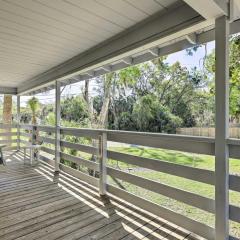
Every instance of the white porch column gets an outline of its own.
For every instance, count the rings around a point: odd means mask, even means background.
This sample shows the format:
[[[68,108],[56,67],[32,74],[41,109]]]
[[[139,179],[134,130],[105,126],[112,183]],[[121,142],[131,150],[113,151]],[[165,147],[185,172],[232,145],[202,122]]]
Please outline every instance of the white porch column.
[[[99,162],[99,175],[100,173],[99,180],[99,194],[103,196],[104,195],[106,195],[107,191],[107,154],[107,134],[105,133],[101,133],[103,134],[99,135],[99,145],[98,149],[99,153],[98,152]]]
[[[17,150],[20,150],[20,97],[18,94],[17,99]]]
[[[58,81],[56,81],[55,86],[55,172],[59,172],[60,154],[60,123],[61,111],[60,107],[61,89],[61,83]]]
[[[226,141],[229,136],[229,62],[229,22],[226,16],[223,16],[216,19],[215,26],[215,32],[216,46],[215,50],[216,60],[215,80],[216,94],[215,92],[216,115],[215,124],[216,128],[215,145],[215,194],[216,213],[215,218],[216,240],[227,240],[229,235],[229,151],[228,146]]]

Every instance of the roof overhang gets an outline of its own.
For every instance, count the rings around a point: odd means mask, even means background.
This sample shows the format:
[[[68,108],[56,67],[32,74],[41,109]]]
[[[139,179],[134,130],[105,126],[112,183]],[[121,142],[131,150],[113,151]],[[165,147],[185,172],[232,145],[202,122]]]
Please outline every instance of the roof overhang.
[[[215,18],[219,16],[228,14],[226,7],[230,10],[233,5],[239,7],[239,0],[230,0],[230,3],[224,0],[205,0],[201,1],[187,0],[175,2],[167,11],[161,11],[151,16],[122,32],[79,54],[44,72],[26,80],[16,88],[0,88],[0,93],[9,93],[22,95],[27,94],[33,94],[54,88],[55,81],[61,81],[63,85],[69,84],[99,76],[108,72],[119,70],[128,66],[138,64],[151,59],[188,48],[198,44],[202,44],[214,40],[214,28]],[[231,23],[231,34],[240,32],[240,20],[236,20]],[[234,17],[238,12],[234,6]]]
[[[63,81],[67,79],[74,78],[82,74],[89,75],[88,72],[120,60],[128,58],[133,55],[148,49],[174,41],[179,38],[183,37],[197,30],[213,24],[211,21],[207,21],[190,7],[186,4],[177,4],[165,13],[161,12],[143,21],[123,32],[87,51],[82,53],[67,61],[31,79],[19,86],[18,91],[19,94],[24,94],[30,90],[32,91],[44,86],[47,86],[57,80]]]
[[[198,45],[204,44],[211,41],[215,40],[215,29],[213,25],[208,30],[202,31],[200,30],[195,33],[191,33],[178,38],[156,47],[149,48],[137,53],[127,57],[121,58],[113,62],[113,60],[111,59],[104,61],[102,61],[97,64],[84,68],[81,71],[70,74],[66,74],[66,77],[61,77],[56,80],[61,80],[63,85],[72,84],[77,82],[82,81],[105,74],[112,71],[116,71],[127,67],[131,65],[136,65],[153,59],[157,57],[164,56],[176,52]],[[51,90],[51,89],[55,88],[55,81],[51,81],[41,85],[33,87],[30,92],[27,89],[26,93],[34,94]],[[240,20],[236,20],[230,24],[230,34],[235,34],[240,32]],[[18,92],[20,95],[22,94]],[[35,82],[32,83],[35,84]]]

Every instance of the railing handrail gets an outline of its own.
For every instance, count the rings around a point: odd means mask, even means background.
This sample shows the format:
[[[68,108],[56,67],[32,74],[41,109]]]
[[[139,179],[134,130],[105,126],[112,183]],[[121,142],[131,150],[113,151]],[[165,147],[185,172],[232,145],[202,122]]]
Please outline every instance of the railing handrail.
[[[181,139],[192,141],[203,142],[210,143],[214,143],[215,141],[215,139],[211,137],[194,136],[190,136],[177,134],[157,133],[147,132],[127,131],[119,130],[97,129],[84,128],[66,127],[62,127],[61,125],[61,130],[65,130],[76,131],[74,130],[85,132],[101,133],[114,134],[123,134],[141,136],[159,137],[169,139],[175,138],[176,139],[183,140]]]
[[[138,132],[117,130],[97,129],[84,128],[66,127],[61,126],[59,131],[63,134],[69,135],[73,135],[77,137],[82,137],[86,136],[91,137],[97,139],[100,134],[106,133],[109,141],[113,141],[125,143],[130,144],[134,144],[152,147],[181,151],[196,153],[200,154],[215,155],[214,147],[215,143],[215,138],[210,137],[194,136],[188,136],[176,134],[155,133],[143,132]],[[240,149],[237,148],[240,144],[240,140],[236,139],[228,138],[227,142],[229,146],[229,156],[233,158],[240,158]],[[44,125],[20,124],[20,128],[31,129],[34,127],[46,132],[54,132],[56,126]],[[154,143],[156,138],[162,142],[158,144]],[[8,127],[13,126],[15,129],[16,125],[15,124],[11,125],[3,125]],[[147,139],[146,143],[145,145],[143,137]]]
[[[123,134],[141,136],[162,137],[160,138],[186,140],[200,142],[211,143],[215,143],[215,138],[213,137],[197,136],[193,136],[178,134],[157,133],[151,132],[144,132],[119,130],[99,129],[83,128],[71,127],[67,127],[61,126],[60,128],[61,130],[80,131],[85,132],[102,133]],[[55,129],[55,126],[47,125],[40,125],[24,124],[20,124],[20,127],[25,127],[23,126],[30,127],[35,127],[43,129]],[[228,138],[227,140],[228,144],[235,145],[240,145],[240,139]],[[18,125],[16,124],[0,124],[0,125],[7,126],[12,126],[16,127]]]
[[[182,139],[186,140],[199,142],[214,143],[215,139],[211,137],[196,136],[192,136],[177,134],[160,133],[148,132],[132,131],[118,130],[100,129],[82,128],[72,127],[68,127],[60,126],[61,131],[62,130],[77,131],[89,133],[96,133],[97,135],[100,133],[119,134],[123,134],[141,136],[159,137],[169,139],[177,139],[182,140]],[[47,125],[40,125],[24,124],[20,124],[20,127],[35,127],[43,129],[55,129],[55,126]]]

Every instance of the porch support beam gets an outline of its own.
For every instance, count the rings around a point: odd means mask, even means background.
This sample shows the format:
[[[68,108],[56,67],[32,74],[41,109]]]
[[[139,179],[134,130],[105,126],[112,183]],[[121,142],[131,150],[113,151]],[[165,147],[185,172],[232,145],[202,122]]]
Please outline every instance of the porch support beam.
[[[216,240],[225,240],[229,239],[229,151],[228,147],[227,140],[229,136],[229,21],[225,15],[221,17],[217,18],[215,24],[216,28],[215,33],[216,44],[215,53],[216,63],[215,82],[216,92],[215,97],[216,111],[215,128],[216,126],[215,141],[215,195],[216,213],[215,218]]]
[[[0,87],[0,94],[5,94],[16,95],[17,93],[17,88],[5,87]]]
[[[20,96],[17,96],[17,150],[20,150]]]
[[[199,1],[193,0],[184,0],[185,2],[206,19],[215,19],[215,18],[223,15],[227,16],[229,15],[228,4],[227,0],[203,0]]]
[[[57,173],[59,172],[60,156],[60,126],[61,110],[60,106],[61,90],[61,82],[57,81],[55,83],[55,173]]]
[[[99,145],[98,149],[99,153],[98,152],[99,158],[99,175],[100,173],[99,180],[99,193],[102,197],[103,196],[107,194],[107,134],[105,133],[101,133],[103,134],[99,135]]]

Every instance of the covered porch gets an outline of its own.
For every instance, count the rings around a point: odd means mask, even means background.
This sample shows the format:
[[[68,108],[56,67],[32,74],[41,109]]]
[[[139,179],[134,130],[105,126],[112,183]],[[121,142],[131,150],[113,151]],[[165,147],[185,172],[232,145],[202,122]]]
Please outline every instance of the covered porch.
[[[81,239],[155,239],[200,239],[192,233],[148,211],[146,211],[112,194],[107,197],[99,196],[98,188],[63,171],[58,175],[54,175],[54,168],[43,160],[37,167],[30,167],[23,164],[23,153],[19,151],[10,151],[5,153],[7,165],[0,167],[1,190],[0,194],[1,202],[0,238],[8,240],[15,239]]]
[[[164,239],[183,239],[238,240],[240,232],[231,232],[229,226],[233,223],[240,227],[240,207],[228,200],[231,193],[240,194],[240,177],[229,173],[229,158],[240,159],[240,140],[229,138],[229,35],[240,33],[240,0],[215,0],[197,1],[193,0],[149,1],[119,0],[114,3],[110,1],[84,1],[6,0],[1,2],[0,10],[3,14],[0,20],[3,33],[0,37],[0,48],[3,53],[0,60],[0,94],[17,95],[17,122],[9,125],[1,124],[1,137],[11,136],[11,140],[0,140],[0,143],[9,145],[4,154],[6,165],[0,167],[0,239]],[[203,44],[215,40],[216,45],[215,56],[215,138],[139,132],[117,131],[102,129],[85,129],[65,127],[61,126],[61,91],[64,86],[115,71],[191,47]],[[212,156],[216,159],[214,170],[197,168],[142,156],[114,151],[108,147],[110,142]],[[40,93],[55,88],[55,126],[27,125],[20,123],[20,102],[22,96]],[[149,171],[159,172],[184,179],[194,184],[204,184],[213,189],[214,196],[210,197],[196,192],[189,191],[131,173],[120,169],[108,164],[113,160]],[[119,180],[138,187],[144,190],[159,194],[192,207],[202,214],[210,214],[215,224],[209,225],[156,203],[151,199],[143,198],[121,186]],[[29,138],[33,143],[37,138],[44,143],[41,149],[39,165],[35,166],[24,165],[22,147],[29,145]],[[95,162],[84,159],[85,155],[75,156],[63,152],[65,148],[95,156]],[[84,144],[68,140],[66,136],[91,139],[96,145]],[[60,161],[64,159],[77,165],[76,170]],[[119,184],[114,185],[110,178]]]

